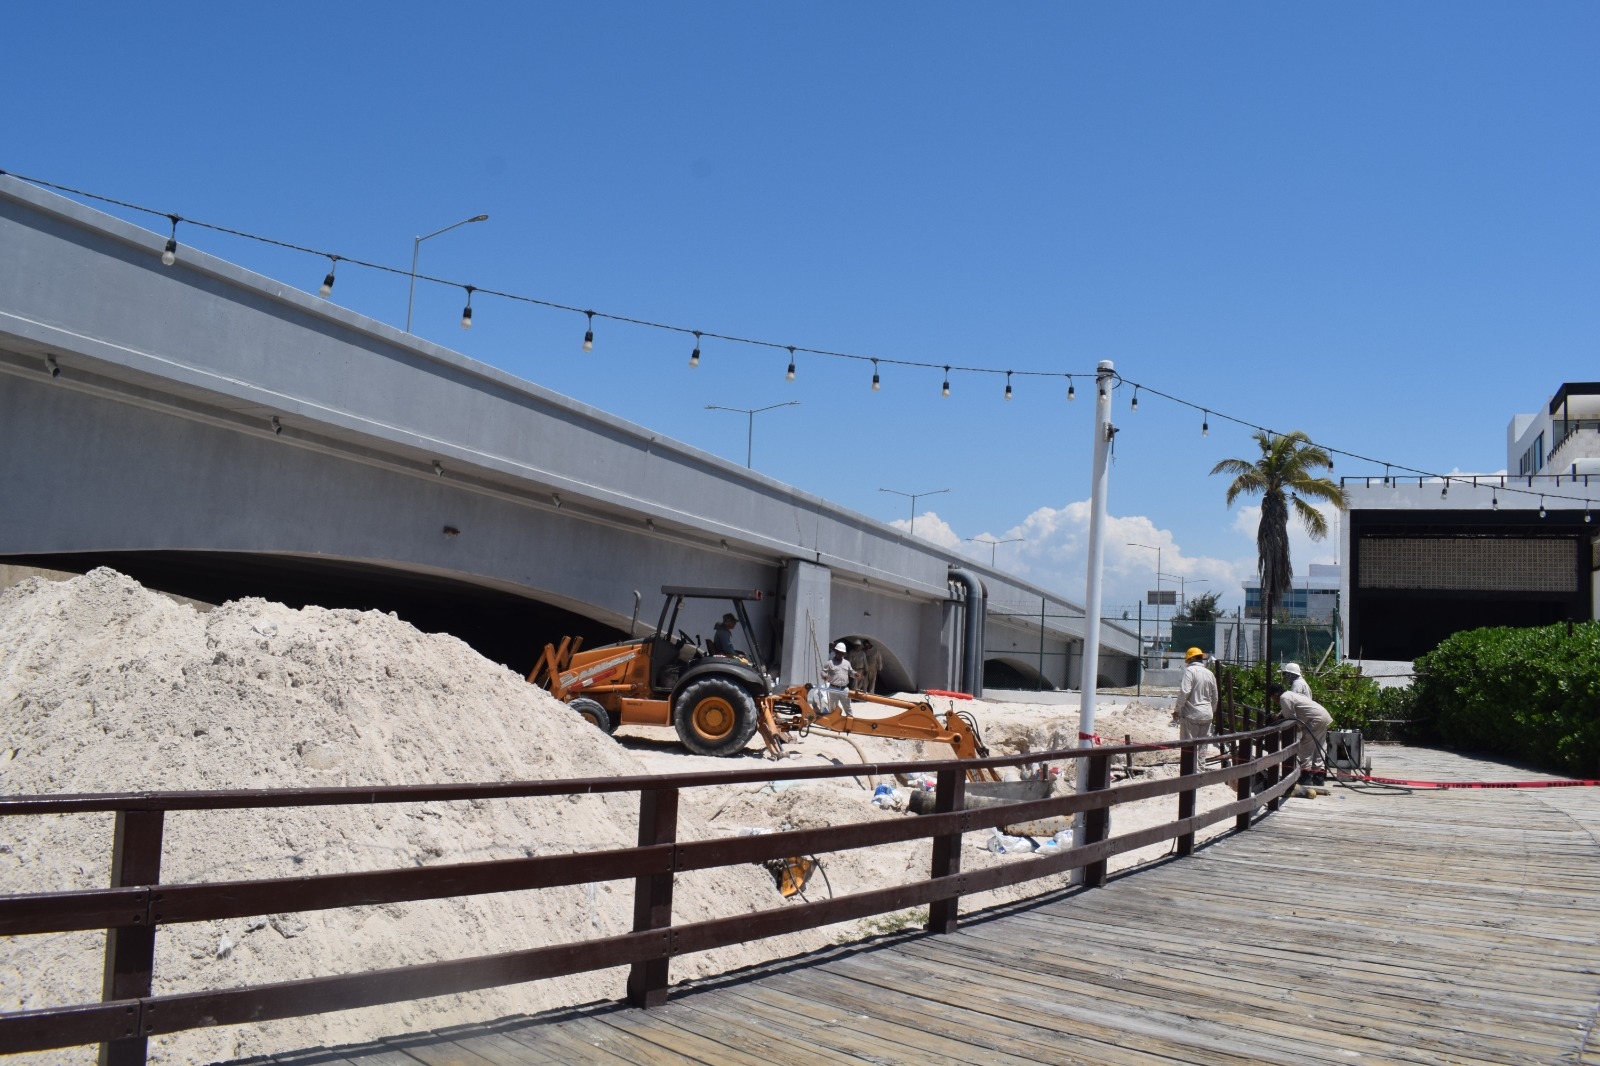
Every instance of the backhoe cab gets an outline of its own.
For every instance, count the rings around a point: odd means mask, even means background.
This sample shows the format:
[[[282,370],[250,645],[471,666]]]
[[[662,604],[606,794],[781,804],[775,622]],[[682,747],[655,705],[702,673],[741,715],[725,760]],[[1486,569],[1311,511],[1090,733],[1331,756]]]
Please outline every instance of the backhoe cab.
[[[527,680],[544,686],[585,718],[609,733],[619,725],[673,726],[687,749],[700,755],[732,755],[742,750],[760,725],[760,710],[774,684],[744,604],[762,599],[761,590],[664,586],[662,611],[653,634],[583,651],[580,638],[564,638],[559,646],[547,645]],[[752,655],[713,655],[678,625],[685,600],[718,600],[730,602]]]

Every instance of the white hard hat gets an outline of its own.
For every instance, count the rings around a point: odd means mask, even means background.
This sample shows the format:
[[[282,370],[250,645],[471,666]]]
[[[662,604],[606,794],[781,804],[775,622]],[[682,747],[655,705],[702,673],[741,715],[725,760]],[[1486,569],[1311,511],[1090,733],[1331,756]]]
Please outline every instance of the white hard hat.
[[[835,643],[833,650],[840,653],[844,653],[847,652],[847,647],[843,642]]]
[[[1281,669],[1282,673],[1292,675],[1297,677],[1302,676],[1302,670],[1299,664],[1294,662],[1288,662],[1283,665]]]

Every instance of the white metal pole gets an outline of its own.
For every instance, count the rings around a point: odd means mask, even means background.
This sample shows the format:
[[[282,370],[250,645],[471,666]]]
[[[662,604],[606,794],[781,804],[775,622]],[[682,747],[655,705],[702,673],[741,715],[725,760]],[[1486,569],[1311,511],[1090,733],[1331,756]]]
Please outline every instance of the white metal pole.
[[[1080,707],[1079,747],[1094,746],[1096,702],[1102,607],[1102,579],[1105,549],[1104,536],[1106,521],[1110,447],[1113,430],[1110,419],[1112,385],[1115,378],[1112,361],[1099,361],[1097,369],[1097,398],[1093,445],[1093,461],[1091,481],[1091,507],[1085,603],[1087,616],[1084,640],[1083,676]],[[1074,819],[1074,846],[1083,846],[1086,834],[1085,815],[1080,812]],[[1087,761],[1079,760],[1078,787],[1080,793],[1088,789]],[[1074,872],[1074,880],[1081,880],[1082,868]]]

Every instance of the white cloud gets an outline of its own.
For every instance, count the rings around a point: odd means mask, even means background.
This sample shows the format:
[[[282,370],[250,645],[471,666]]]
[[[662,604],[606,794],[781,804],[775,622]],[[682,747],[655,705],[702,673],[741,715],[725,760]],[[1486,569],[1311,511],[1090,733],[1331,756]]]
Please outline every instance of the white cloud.
[[[993,546],[973,542],[933,515],[917,517],[917,534],[987,564],[992,556],[998,567],[1081,603],[1084,598],[1087,572],[1089,501],[1074,501],[1060,508],[1040,507],[1012,528],[982,530],[971,535],[983,541],[1010,541],[1021,537],[1021,543],[1003,543]],[[1250,559],[1228,560],[1186,554],[1171,530],[1161,528],[1147,516],[1108,516],[1106,529],[1103,604],[1108,613],[1134,612],[1148,589],[1156,588],[1157,553],[1152,549],[1160,547],[1161,588],[1182,588],[1188,599],[1207,591],[1219,591],[1225,603],[1241,601],[1240,580],[1254,568]],[[909,523],[900,520],[891,524],[904,530]]]
[[[939,517],[936,512],[929,511],[916,516],[914,534],[917,538],[927,540],[942,547],[968,553],[962,543],[962,539],[949,524]],[[911,531],[911,520],[895,520],[888,523],[891,527],[904,531]]]
[[[1188,554],[1175,531],[1160,526],[1148,516],[1107,516],[1102,601],[1107,614],[1117,615],[1126,609],[1134,617],[1148,590],[1155,589],[1158,547],[1162,589],[1180,588],[1186,599],[1215,591],[1226,608],[1242,604],[1242,582],[1256,573],[1255,535],[1261,508],[1253,504],[1234,508],[1230,529],[1238,537],[1238,555],[1232,558]],[[965,535],[932,511],[917,516],[915,536],[988,564],[992,555],[996,566],[1080,603],[1085,597],[1090,502],[1082,499],[1059,507],[1039,507],[1012,528],[984,529]],[[1330,527],[1328,539],[1313,543],[1299,524],[1290,523],[1291,558],[1297,573],[1305,574],[1308,562],[1334,562],[1337,551],[1337,511],[1321,507]],[[908,530],[908,519],[890,522],[895,529]],[[980,541],[1011,541],[1019,537],[1021,542],[990,546]]]

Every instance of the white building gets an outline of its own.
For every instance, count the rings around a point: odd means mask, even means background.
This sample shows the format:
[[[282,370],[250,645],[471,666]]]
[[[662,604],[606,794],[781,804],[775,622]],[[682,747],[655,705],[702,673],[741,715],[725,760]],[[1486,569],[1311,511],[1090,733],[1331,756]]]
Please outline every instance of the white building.
[[[1600,382],[1563,383],[1539,413],[1514,415],[1507,428],[1507,470],[1520,476],[1546,474],[1587,475],[1600,474]]]

